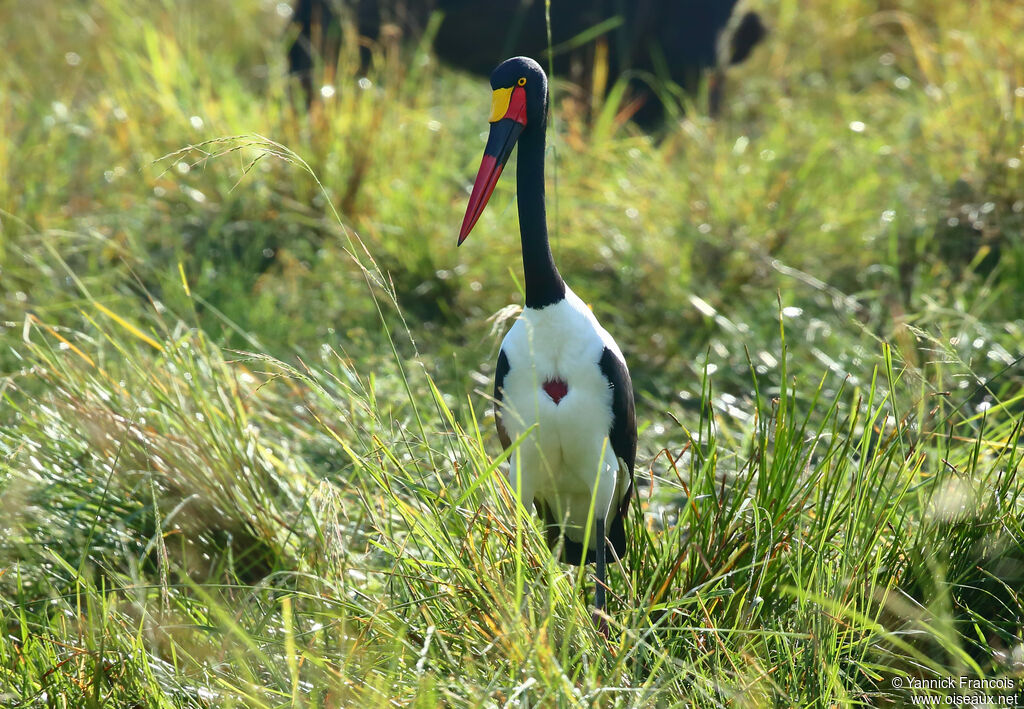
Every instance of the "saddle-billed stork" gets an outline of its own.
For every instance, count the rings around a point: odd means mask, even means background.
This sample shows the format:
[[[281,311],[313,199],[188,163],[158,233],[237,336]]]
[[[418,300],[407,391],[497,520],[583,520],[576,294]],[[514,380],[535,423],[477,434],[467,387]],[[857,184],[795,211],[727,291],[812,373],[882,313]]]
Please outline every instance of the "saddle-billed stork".
[[[637,439],[633,393],[630,376],[622,352],[585,303],[566,286],[554,262],[549,244],[545,210],[544,161],[548,98],[547,76],[534,60],[518,56],[501,63],[489,77],[493,91],[489,136],[459,236],[460,246],[478,220],[515,145],[519,144],[517,175],[518,209],[526,291],[524,311],[504,338],[497,361],[494,394],[498,435],[505,449],[532,426],[537,426],[510,457],[510,484],[525,505],[533,503],[545,526],[548,545],[554,550],[561,540],[561,561],[573,564],[596,562],[595,622],[603,636],[609,635],[605,612],[606,562],[622,559],[626,544],[624,521],[632,492]],[[585,532],[591,519],[594,527]]]

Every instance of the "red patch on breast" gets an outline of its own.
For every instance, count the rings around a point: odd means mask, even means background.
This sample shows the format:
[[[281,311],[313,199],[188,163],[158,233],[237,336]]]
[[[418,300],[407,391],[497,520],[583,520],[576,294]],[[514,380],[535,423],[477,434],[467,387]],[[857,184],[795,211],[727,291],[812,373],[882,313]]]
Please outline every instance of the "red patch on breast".
[[[545,381],[542,386],[543,389],[556,405],[568,394],[568,384],[564,380],[558,379],[554,379]]]

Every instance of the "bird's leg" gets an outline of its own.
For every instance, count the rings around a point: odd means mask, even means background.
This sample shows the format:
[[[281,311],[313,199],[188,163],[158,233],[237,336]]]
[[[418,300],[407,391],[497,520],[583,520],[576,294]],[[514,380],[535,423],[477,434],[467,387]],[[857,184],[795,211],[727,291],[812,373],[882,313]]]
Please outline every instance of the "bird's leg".
[[[600,634],[606,638],[610,635],[605,615],[606,605],[605,595],[606,587],[606,563],[605,552],[606,548],[605,535],[605,518],[598,518],[596,522],[596,577],[594,621]]]

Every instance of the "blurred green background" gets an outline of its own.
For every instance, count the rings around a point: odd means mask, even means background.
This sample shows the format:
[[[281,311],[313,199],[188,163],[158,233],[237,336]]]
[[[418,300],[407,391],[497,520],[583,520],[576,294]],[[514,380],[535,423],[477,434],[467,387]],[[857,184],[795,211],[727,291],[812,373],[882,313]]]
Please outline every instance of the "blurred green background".
[[[443,66],[422,42],[373,47],[375,63],[364,73],[351,46],[326,74],[333,90],[308,112],[287,73],[288,5],[271,2],[14,2],[0,3],[0,486],[2,495],[0,699],[15,706],[279,706],[537,702],[806,704],[904,702],[890,676],[1022,676],[1020,442],[1024,329],[1024,5],[1014,2],[945,3],[922,0],[765,1],[754,3],[771,32],[749,62],[729,70],[722,115],[708,118],[706,90],[682,101],[663,126],[647,133],[622,119],[615,92],[585,120],[556,75],[548,142],[548,208],[553,250],[563,275],[620,343],[633,374],[641,434],[639,468],[652,479],[633,518],[645,542],[631,550],[621,644],[608,649],[586,627],[586,603],[542,549],[492,519],[515,553],[491,538],[493,566],[471,568],[462,547],[482,522],[461,512],[491,475],[498,452],[487,401],[498,343],[523,297],[513,179],[504,178],[470,239],[456,250],[456,237],[486,135],[487,82]],[[516,583],[463,597],[455,578],[491,574]],[[806,687],[795,678],[809,669],[826,674]],[[721,494],[715,516],[695,504]],[[717,637],[684,627],[729,628]]]

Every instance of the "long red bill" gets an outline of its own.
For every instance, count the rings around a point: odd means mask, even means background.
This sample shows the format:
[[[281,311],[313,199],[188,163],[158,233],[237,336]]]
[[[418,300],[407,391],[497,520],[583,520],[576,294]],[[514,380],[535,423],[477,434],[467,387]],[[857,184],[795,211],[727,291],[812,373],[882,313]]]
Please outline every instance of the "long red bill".
[[[504,166],[498,162],[495,156],[485,154],[483,158],[475,181],[459,235],[458,246],[464,241],[480,217],[496,185]]]
[[[491,124],[488,140],[479,170],[476,177],[458,239],[459,246],[464,241],[480,217],[493,191],[518,138],[525,126],[525,116],[520,120],[518,114],[515,119],[507,117]]]

